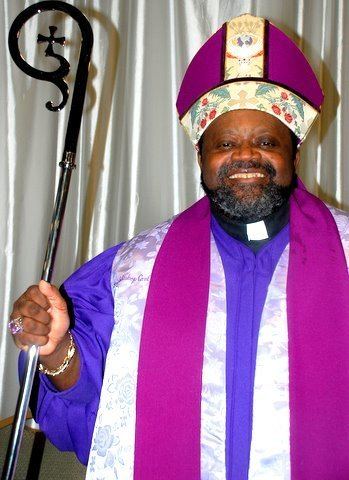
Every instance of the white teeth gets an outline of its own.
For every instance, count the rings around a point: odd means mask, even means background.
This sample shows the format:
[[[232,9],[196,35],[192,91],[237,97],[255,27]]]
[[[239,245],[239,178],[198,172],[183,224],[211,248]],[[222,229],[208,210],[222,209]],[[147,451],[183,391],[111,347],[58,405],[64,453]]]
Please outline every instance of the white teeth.
[[[228,177],[231,179],[235,179],[240,178],[244,179],[253,178],[263,178],[266,176],[263,174],[258,172],[254,172],[252,173],[237,173],[230,176]]]

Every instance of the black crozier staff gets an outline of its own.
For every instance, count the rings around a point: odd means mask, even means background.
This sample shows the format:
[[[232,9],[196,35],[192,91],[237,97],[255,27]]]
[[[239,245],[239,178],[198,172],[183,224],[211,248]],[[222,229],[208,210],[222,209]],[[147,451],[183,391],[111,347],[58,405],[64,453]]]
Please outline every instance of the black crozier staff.
[[[41,278],[47,282],[51,281],[58,244],[68,193],[72,170],[75,168],[75,156],[80,127],[87,82],[90,59],[93,42],[93,34],[90,24],[84,15],[76,8],[64,2],[56,1],[43,1],[29,7],[17,16],[12,25],[9,34],[9,47],[11,55],[18,67],[31,77],[51,82],[59,88],[63,97],[61,103],[55,107],[50,101],[45,104],[50,111],[59,111],[65,106],[69,95],[68,87],[64,79],[69,74],[70,66],[64,57],[54,52],[53,45],[57,43],[64,45],[65,37],[55,38],[56,27],[49,26],[50,36],[38,35],[37,43],[49,42],[44,55],[56,58],[59,62],[59,68],[52,72],[42,71],[31,66],[23,59],[19,50],[18,41],[21,29],[30,18],[39,13],[46,11],[55,10],[63,12],[70,16],[78,23],[81,33],[81,47],[70,113],[68,121],[62,160],[59,164],[61,170],[44,263]],[[21,384],[9,443],[2,475],[3,480],[13,480],[30,397],[33,381],[37,366],[39,352],[37,345],[31,345],[27,353],[25,371]],[[23,331],[23,317],[19,317],[10,319],[9,326],[11,333],[15,335]]]

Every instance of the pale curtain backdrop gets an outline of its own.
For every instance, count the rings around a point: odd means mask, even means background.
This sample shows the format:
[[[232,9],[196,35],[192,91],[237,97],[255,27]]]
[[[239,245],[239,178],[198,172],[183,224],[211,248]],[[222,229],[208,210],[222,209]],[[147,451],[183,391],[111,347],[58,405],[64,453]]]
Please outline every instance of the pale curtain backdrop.
[[[72,4],[82,10],[91,22],[95,39],[77,159],[77,168],[73,175],[54,278],[57,285],[84,262],[111,246],[173,215],[191,204],[202,195],[199,185],[199,173],[193,148],[178,123],[175,108],[176,95],[186,66],[202,43],[226,21],[232,17],[247,12],[267,17],[295,40],[307,55],[322,84],[326,97],[322,115],[302,148],[301,176],[312,192],[334,205],[344,208],[349,207],[348,114],[349,36],[343,28],[349,24],[349,2],[341,0],[72,0]],[[44,105],[47,100],[60,98],[55,87],[26,76],[12,62],[7,47],[7,38],[10,25],[18,13],[34,1],[5,0],[0,3],[1,38],[0,42],[1,80],[0,109],[0,142],[1,146],[0,207],[1,222],[0,235],[1,336],[0,343],[0,417],[5,418],[13,414],[18,389],[17,374],[17,352],[6,328],[13,300],[40,277],[57,180],[58,164],[61,156],[69,106],[59,114],[49,112]],[[49,69],[51,65],[39,60],[45,47],[36,45],[36,33],[48,34],[48,25],[58,25],[57,36],[65,35],[68,43],[64,50],[72,65],[70,83],[74,80],[79,36],[77,28],[60,13],[45,21],[42,13],[40,20],[30,20],[20,39],[26,58],[34,64]],[[55,46],[57,52],[62,53],[62,47]]]

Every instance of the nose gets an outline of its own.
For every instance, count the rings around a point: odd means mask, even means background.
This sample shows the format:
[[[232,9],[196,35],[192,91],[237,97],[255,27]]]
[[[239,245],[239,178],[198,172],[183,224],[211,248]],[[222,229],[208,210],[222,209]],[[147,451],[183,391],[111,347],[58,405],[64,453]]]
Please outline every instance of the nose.
[[[260,157],[260,153],[250,142],[246,141],[242,141],[234,151],[233,154],[233,158],[237,160],[241,160],[245,161],[250,160],[258,160]]]

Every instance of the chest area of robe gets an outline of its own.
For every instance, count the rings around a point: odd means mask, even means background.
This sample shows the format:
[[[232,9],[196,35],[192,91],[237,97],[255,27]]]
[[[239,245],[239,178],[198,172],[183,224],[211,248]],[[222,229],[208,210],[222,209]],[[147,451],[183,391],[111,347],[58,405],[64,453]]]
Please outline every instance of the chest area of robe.
[[[203,374],[201,448],[202,478],[212,479],[237,478],[248,478],[249,459],[252,431],[253,385],[259,323],[267,288],[278,258],[287,240],[287,231],[277,247],[256,256],[244,247],[239,252],[239,242],[212,237],[211,281]],[[90,478],[95,478],[92,474],[97,472],[98,464],[104,471],[104,478],[109,478],[106,472],[110,472],[111,477],[118,471],[121,478],[132,478],[134,446],[135,418],[135,407],[138,355],[143,314],[152,262],[159,246],[159,231],[136,241],[131,249],[122,250],[115,264],[113,280],[115,295],[115,327],[108,356],[100,407],[97,418],[89,465]],[[99,459],[94,444],[105,432],[113,440],[106,454],[107,458]],[[244,402],[235,400],[244,397]],[[237,442],[241,442],[240,447],[236,448]]]

